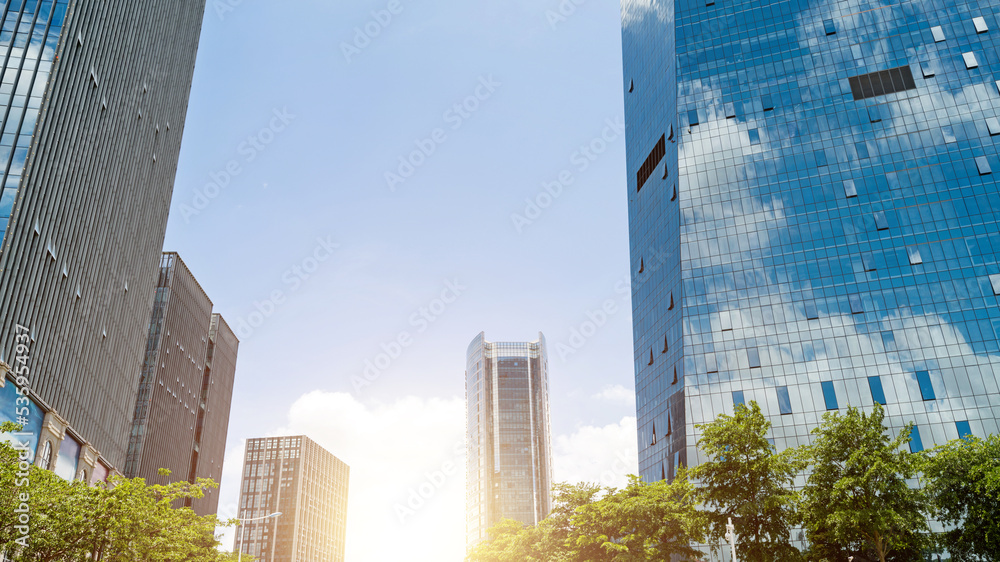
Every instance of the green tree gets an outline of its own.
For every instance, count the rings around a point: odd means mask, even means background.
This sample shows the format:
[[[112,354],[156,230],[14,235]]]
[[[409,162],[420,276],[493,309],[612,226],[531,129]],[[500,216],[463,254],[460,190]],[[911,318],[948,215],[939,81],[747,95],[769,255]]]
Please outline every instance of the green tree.
[[[624,489],[608,488],[602,489],[595,484],[555,485],[555,507],[549,517],[535,526],[526,527],[507,518],[490,529],[490,540],[479,545],[466,559],[471,562],[586,562],[598,560],[620,562],[652,560],[668,560],[674,555],[695,556],[699,553],[689,546],[690,542],[703,540],[704,516],[697,510],[693,486],[682,472],[673,482],[644,483],[633,475]]]
[[[46,470],[31,466],[25,478],[18,466],[18,452],[6,442],[0,443],[0,552],[6,552],[9,560],[29,562],[71,562],[84,561],[121,562],[141,560],[145,562],[223,562],[235,560],[237,556],[217,550],[219,542],[214,532],[218,521],[214,515],[201,517],[189,508],[174,508],[172,503],[182,499],[203,497],[205,488],[216,486],[211,480],[201,479],[197,483],[177,482],[167,485],[147,486],[143,480],[112,477],[107,484],[88,485],[80,481],[69,482]],[[19,427],[12,424],[2,424],[0,433],[18,431]],[[18,526],[23,524],[22,515],[27,517],[28,537]]]
[[[983,440],[973,437],[955,440],[927,452],[924,468],[923,483],[933,505],[936,517],[950,528],[941,535],[940,546],[947,548],[955,562],[983,560],[1000,560],[1000,436],[992,435]]]
[[[711,423],[697,426],[703,433],[697,444],[710,459],[691,470],[692,476],[699,481],[698,497],[710,510],[710,541],[723,541],[726,525],[730,516],[737,530],[740,558],[751,562],[800,560],[802,554],[790,544],[792,528],[796,521],[796,495],[792,488],[795,475],[803,470],[805,464],[797,450],[791,449],[778,453],[766,438],[771,425],[755,401],[748,406],[738,405],[733,416],[723,414]]]
[[[884,411],[878,404],[870,415],[850,406],[845,416],[837,412],[825,414],[821,425],[813,430],[815,441],[807,450],[812,463],[812,471],[802,492],[801,513],[810,543],[811,559],[845,560],[848,555],[885,562],[889,560],[915,560],[928,545],[927,502],[922,490],[907,485],[907,480],[916,478],[921,458],[902,449],[910,442],[911,423],[893,438],[883,425]]]
[[[573,485],[560,483],[553,487],[553,498],[554,508],[548,517],[535,526],[527,526],[510,519],[503,519],[489,530],[490,539],[477,546],[466,559],[472,562],[551,562],[569,560],[569,549],[567,545],[570,538],[576,531],[572,521],[577,509],[595,501],[595,497],[601,492],[601,486],[586,483]]]
[[[698,510],[694,487],[682,469],[672,483],[662,480],[647,484],[636,476],[630,476],[626,487],[619,490],[608,488],[605,496],[598,501],[579,507],[571,520],[574,528],[569,540],[570,560],[581,562],[599,560],[622,562],[653,560],[669,560],[673,557],[697,557],[700,552],[690,547],[691,542],[703,542],[705,525],[704,514]]]

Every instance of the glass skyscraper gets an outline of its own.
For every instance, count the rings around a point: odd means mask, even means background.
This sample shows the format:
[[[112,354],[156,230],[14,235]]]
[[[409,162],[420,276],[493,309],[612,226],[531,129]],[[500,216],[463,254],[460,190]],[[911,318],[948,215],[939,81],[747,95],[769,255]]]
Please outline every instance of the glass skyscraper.
[[[487,537],[487,530],[505,517],[532,526],[545,518],[551,509],[550,490],[552,483],[547,354],[544,336],[540,332],[537,342],[489,342],[481,332],[468,346],[466,378],[467,402],[467,548],[472,548]]]
[[[774,425],[770,434],[779,449],[802,444],[826,411],[883,403],[892,430],[915,421],[911,450],[929,447],[970,432],[980,436],[997,432],[1000,413],[1000,308],[1000,226],[999,159],[995,143],[1000,142],[1000,2],[963,0],[868,1],[864,0],[622,0],[623,46],[635,363],[641,475],[648,480],[671,478],[677,465],[700,463],[697,425],[733,411],[734,403],[757,401]]]

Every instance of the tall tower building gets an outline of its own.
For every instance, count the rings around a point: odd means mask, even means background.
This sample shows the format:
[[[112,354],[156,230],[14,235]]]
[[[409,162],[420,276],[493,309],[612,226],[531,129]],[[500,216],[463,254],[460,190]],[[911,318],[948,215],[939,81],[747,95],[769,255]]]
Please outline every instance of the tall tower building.
[[[467,407],[467,548],[472,548],[486,538],[488,529],[505,517],[532,526],[546,517],[551,509],[550,490],[552,483],[547,351],[544,337],[541,333],[535,342],[489,342],[481,332],[468,346],[466,377]]]
[[[0,358],[10,364],[16,354],[15,338],[20,324],[30,331],[32,397],[65,423],[57,433],[65,435],[65,424],[115,467],[123,467],[152,302],[206,0],[25,0],[0,4],[0,48],[3,77],[0,83],[0,189]]]
[[[212,313],[212,302],[179,256],[167,251],[162,257],[140,380],[139,391],[135,402],[128,452],[123,472],[128,477],[142,477],[150,484],[161,484],[184,479],[192,481],[199,477],[220,481],[227,434],[238,347],[238,340],[220,315]],[[201,515],[215,513],[218,503],[218,490],[207,490],[204,498],[187,502]],[[171,471],[170,477],[159,476],[158,472],[162,467]]]
[[[1000,112],[997,1],[745,0],[626,0],[622,2],[625,100],[634,342],[641,475],[648,480],[672,477],[677,464],[701,462],[696,425],[733,411],[734,404],[756,400],[773,424],[772,435],[779,450],[804,443],[824,412],[883,403],[892,430],[915,421],[910,448],[916,451],[970,432],[980,436],[998,432],[1000,353],[1000,243],[998,199]]]
[[[254,556],[261,562],[343,562],[345,558],[346,526],[349,474],[349,466],[305,436],[249,438],[246,447],[238,517],[247,523],[236,528],[233,550]],[[266,517],[279,512],[277,517]]]

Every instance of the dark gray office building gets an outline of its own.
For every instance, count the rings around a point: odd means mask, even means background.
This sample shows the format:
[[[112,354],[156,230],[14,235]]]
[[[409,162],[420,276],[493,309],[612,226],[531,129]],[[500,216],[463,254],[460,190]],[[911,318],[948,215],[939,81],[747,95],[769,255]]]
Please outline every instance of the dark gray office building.
[[[487,537],[488,529],[505,517],[529,525],[534,525],[546,517],[551,509],[552,464],[549,411],[547,351],[544,337],[541,333],[535,342],[489,342],[481,332],[470,344],[467,350],[466,387],[467,395],[467,548],[471,549]]]
[[[0,120],[0,188],[0,360],[14,361],[17,323],[31,332],[30,384],[37,407],[65,422],[55,436],[64,437],[67,425],[89,448],[114,468],[124,464],[147,332],[204,10],[205,0],[27,0],[0,3]]]
[[[142,477],[150,484],[165,484],[173,481],[203,477],[220,481],[224,455],[238,347],[238,340],[220,315],[212,313],[212,302],[177,253],[163,253],[148,335],[124,472],[126,477]],[[217,490],[209,490],[204,498],[188,503],[201,514],[215,513],[218,503]],[[170,469],[171,475],[166,477],[157,474],[160,468]]]

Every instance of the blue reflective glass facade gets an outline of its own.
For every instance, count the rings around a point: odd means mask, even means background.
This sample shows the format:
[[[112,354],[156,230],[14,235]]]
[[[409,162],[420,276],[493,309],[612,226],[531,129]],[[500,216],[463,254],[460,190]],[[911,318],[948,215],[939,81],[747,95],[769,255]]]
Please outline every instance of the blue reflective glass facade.
[[[56,48],[67,8],[67,0],[9,0],[0,4],[0,66],[0,128],[0,212],[0,248],[12,213],[26,159],[54,59]]]
[[[829,405],[821,383],[832,383],[838,407],[886,404],[887,422],[895,430],[915,421],[920,448],[958,437],[957,421],[968,421],[974,435],[998,432],[1000,355],[998,295],[1000,283],[1000,194],[994,169],[1000,164],[992,119],[1000,117],[1000,1],[964,0],[877,2],[864,0],[622,0],[623,46],[635,369],[641,474],[651,481],[681,452],[679,463],[698,464],[696,425],[732,411],[736,391],[759,403],[771,421],[778,450],[803,443]],[[669,138],[661,167],[638,191],[636,174],[664,133]],[[650,439],[654,421],[666,411],[673,413],[673,437]]]

